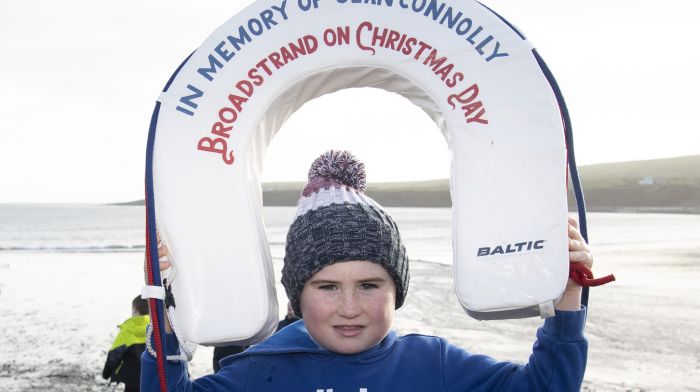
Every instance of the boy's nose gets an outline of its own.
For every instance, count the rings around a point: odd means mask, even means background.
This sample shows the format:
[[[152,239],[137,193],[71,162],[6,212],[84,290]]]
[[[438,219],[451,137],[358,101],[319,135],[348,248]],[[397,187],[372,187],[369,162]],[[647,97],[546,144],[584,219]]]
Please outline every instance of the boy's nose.
[[[361,313],[361,307],[357,298],[354,293],[344,293],[342,297],[341,302],[339,305],[338,312],[339,315],[345,318],[353,318],[359,316]]]

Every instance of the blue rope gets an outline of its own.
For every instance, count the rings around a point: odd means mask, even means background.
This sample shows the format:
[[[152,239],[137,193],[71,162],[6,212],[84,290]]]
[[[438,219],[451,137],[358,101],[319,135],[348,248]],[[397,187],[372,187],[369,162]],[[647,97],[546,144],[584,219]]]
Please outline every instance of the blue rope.
[[[585,201],[577,169],[575,158],[572,126],[568,110],[562,93],[553,75],[542,58],[534,48],[533,53],[544,74],[551,86],[556,97],[564,124],[565,136],[565,140],[567,151],[568,166],[576,200],[580,231],[585,241],[589,242],[588,236]],[[589,296],[589,288],[583,287],[582,304],[588,308]]]
[[[158,246],[156,232],[155,205],[154,201],[153,180],[153,150],[158,116],[160,108],[160,103],[156,103],[152,116],[149,128],[146,156],[146,171],[145,175],[146,193],[147,226],[149,230],[148,235],[150,239],[150,246],[148,250],[151,257],[151,273],[153,285],[157,286],[161,286],[161,279],[159,267]],[[157,352],[157,361],[161,362],[164,369],[166,368],[165,361],[166,346],[163,307],[163,301],[157,298],[155,311],[158,322],[159,328],[157,332],[162,345],[162,352]]]
[[[158,118],[161,105],[161,102],[156,102],[150,122],[146,153],[146,160],[145,183],[146,192],[147,220],[149,230],[150,246],[148,250],[151,256],[151,266],[153,282],[154,286],[162,286],[159,265],[156,219],[154,187],[153,186],[153,155]],[[166,359],[166,347],[163,300],[157,299],[156,316],[160,327],[158,332],[162,345],[162,352],[157,352],[157,361],[161,361],[164,368]],[[180,65],[171,76],[165,86],[162,92],[166,92],[174,80],[176,76],[194,52],[193,51]]]
[[[478,1],[476,2],[485,8],[496,16],[504,23],[512,29],[522,40],[526,40],[526,38],[522,32],[521,32],[512,24],[506,19],[498,13],[492,9],[482,3]]]

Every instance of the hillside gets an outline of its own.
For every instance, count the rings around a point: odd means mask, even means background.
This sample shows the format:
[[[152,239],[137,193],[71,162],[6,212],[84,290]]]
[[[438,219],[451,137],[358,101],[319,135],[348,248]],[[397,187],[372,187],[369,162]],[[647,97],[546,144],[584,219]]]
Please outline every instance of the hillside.
[[[383,206],[440,207],[446,207],[451,206],[448,179],[415,182],[400,182],[368,184],[366,193]],[[263,197],[265,205],[274,206],[296,205],[304,184],[303,182],[285,182],[283,183],[269,183],[263,184]]]
[[[619,210],[666,212],[687,212],[700,213],[700,156],[686,156],[675,158],[591,165],[580,167],[579,172],[584,191],[587,209],[593,211],[621,211]],[[570,195],[570,206],[573,199]]]
[[[664,184],[681,185],[700,185],[700,155],[663,159],[600,164],[580,167],[579,171],[588,186],[596,187],[617,186],[635,184],[646,177],[651,177]]]
[[[580,167],[579,172],[588,211],[635,211],[658,212],[683,212],[700,213],[700,155],[664,159],[601,164]],[[427,181],[368,184],[367,193],[381,204],[387,206],[446,207],[451,205],[448,179]],[[263,184],[265,205],[294,205],[304,183],[285,183]],[[573,187],[569,185],[569,205],[574,209]]]
[[[700,155],[664,159],[600,164],[580,167],[579,171],[588,211],[623,211],[700,213]],[[401,182],[369,184],[366,193],[385,206],[446,207],[451,205],[448,179],[415,182]],[[263,183],[263,194],[264,204],[270,206],[295,206],[304,183],[300,182]],[[571,190],[569,196],[569,205],[576,208]],[[123,204],[143,204],[142,200]]]

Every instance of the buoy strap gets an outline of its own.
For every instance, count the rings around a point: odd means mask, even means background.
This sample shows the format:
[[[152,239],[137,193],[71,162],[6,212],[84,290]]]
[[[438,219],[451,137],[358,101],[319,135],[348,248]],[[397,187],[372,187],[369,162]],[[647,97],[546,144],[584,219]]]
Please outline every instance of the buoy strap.
[[[147,285],[142,288],[141,294],[141,298],[144,299],[154,298],[162,300],[166,299],[166,292],[163,286],[153,286]]]

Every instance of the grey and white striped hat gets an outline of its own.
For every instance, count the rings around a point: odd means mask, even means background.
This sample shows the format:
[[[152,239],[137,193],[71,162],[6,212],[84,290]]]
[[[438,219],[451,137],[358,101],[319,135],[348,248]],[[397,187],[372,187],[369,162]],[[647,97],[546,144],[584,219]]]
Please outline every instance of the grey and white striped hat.
[[[383,265],[396,284],[396,310],[402,305],[407,292],[409,281],[408,259],[397,226],[391,217],[372,199],[364,194],[366,180],[364,165],[349,152],[330,150],[316,159],[309,170],[308,182],[302,192],[295,218],[288,232],[282,277],[282,282],[295,313],[301,317],[300,301],[301,293],[307,280],[324,267],[339,262],[357,260],[364,260]]]

